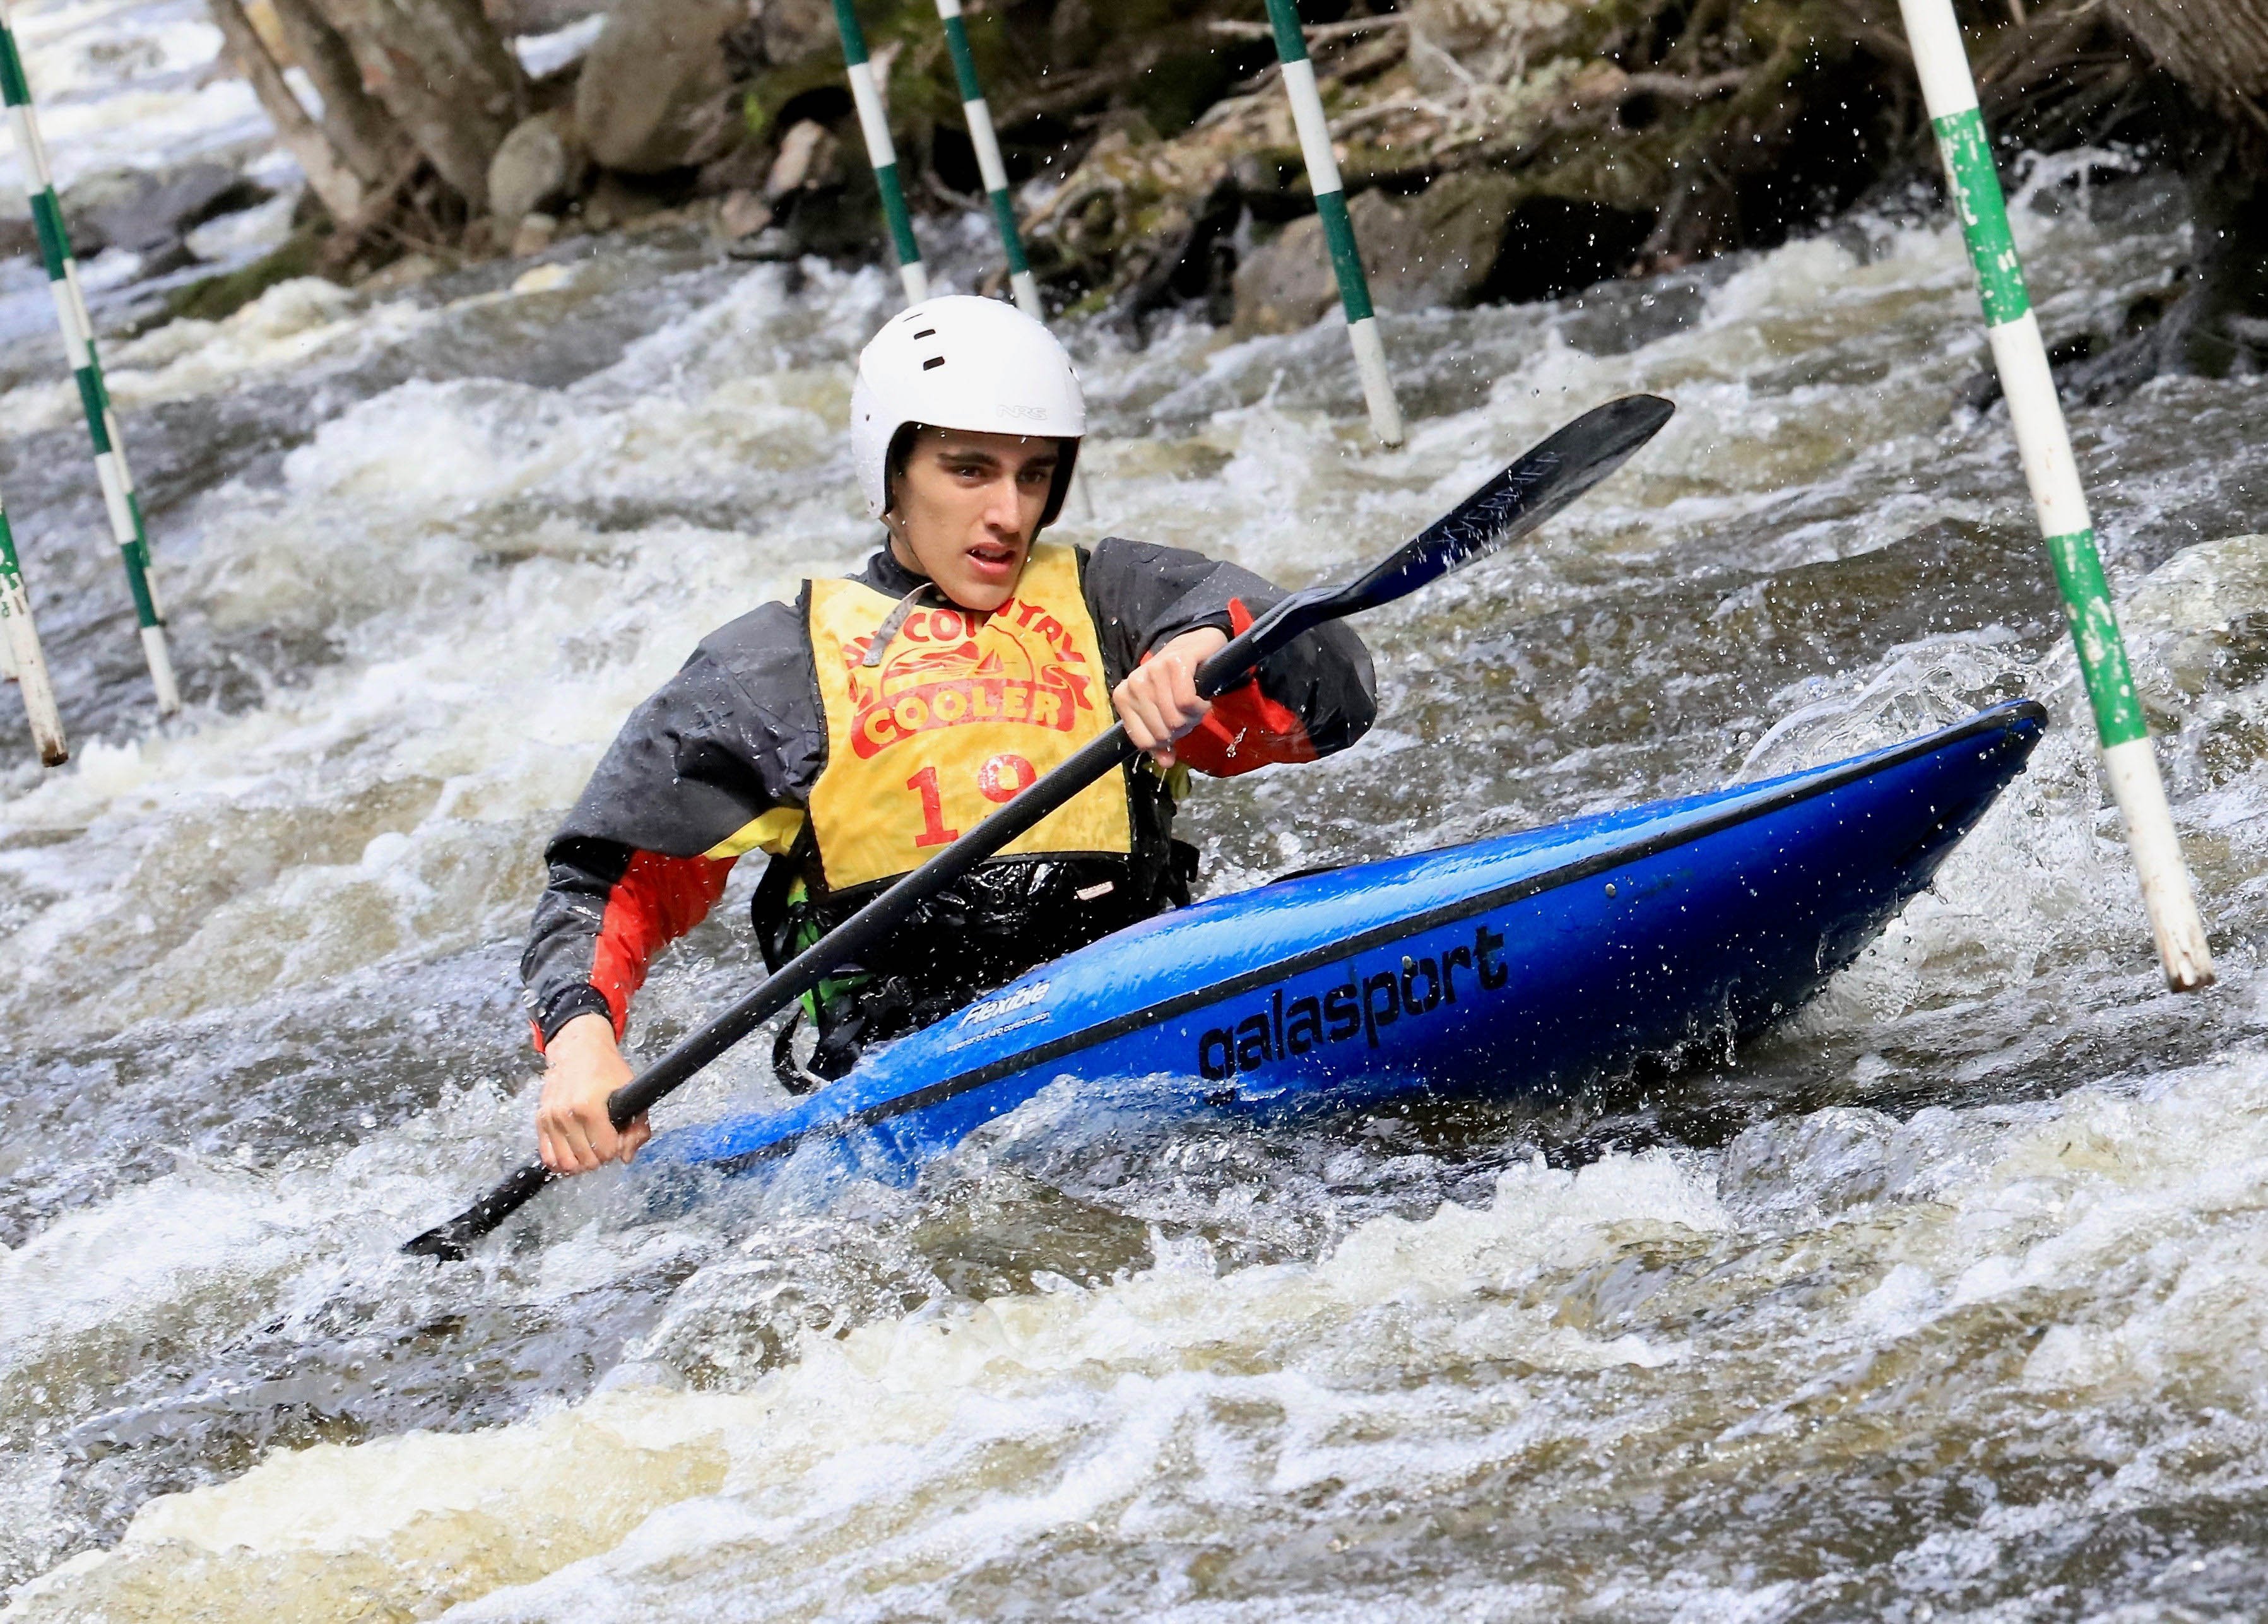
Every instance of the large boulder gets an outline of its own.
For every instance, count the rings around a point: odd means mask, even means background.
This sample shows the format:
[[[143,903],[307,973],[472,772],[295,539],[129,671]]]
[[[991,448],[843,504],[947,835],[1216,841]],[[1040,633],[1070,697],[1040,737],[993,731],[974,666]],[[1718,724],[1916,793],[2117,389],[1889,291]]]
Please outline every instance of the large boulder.
[[[1413,199],[1397,202],[1375,190],[1351,198],[1349,209],[1373,304],[1382,310],[1399,311],[1471,304],[1495,274],[1521,188],[1511,177],[1476,170],[1446,176]],[[1318,217],[1311,216],[1291,224],[1272,240],[1246,257],[1235,273],[1233,330],[1239,337],[1295,331],[1312,324],[1336,303],[1338,295]]]
[[[509,132],[490,163],[488,179],[490,213],[508,226],[533,212],[555,211],[579,190],[589,160],[571,116],[563,109],[556,109],[525,120]]]
[[[696,161],[697,147],[713,136],[715,105],[731,83],[724,38],[749,19],[746,0],[619,0],[584,63],[577,87],[573,121],[591,157],[604,168],[630,173],[657,173]]]

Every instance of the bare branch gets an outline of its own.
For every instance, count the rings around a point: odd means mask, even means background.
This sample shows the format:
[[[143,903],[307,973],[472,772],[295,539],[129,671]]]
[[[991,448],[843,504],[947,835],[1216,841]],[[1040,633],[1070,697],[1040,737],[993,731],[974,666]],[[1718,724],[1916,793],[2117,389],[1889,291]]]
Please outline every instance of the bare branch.
[[[238,0],[208,0],[209,9],[227,43],[232,60],[247,78],[276,131],[279,141],[299,165],[313,191],[335,220],[354,218],[365,198],[365,187],[293,93]]]

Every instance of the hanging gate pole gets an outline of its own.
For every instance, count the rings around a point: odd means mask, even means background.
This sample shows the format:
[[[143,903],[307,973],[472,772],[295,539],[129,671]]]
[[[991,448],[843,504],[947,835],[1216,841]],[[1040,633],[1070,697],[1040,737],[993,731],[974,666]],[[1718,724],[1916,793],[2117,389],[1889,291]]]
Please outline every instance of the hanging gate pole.
[[[852,0],[833,0],[833,6],[850,85],[870,163],[873,170],[908,303],[916,303],[927,297],[927,277],[900,179],[894,144]]]
[[[961,0],[936,0],[962,103],[963,111],[985,192],[1008,267],[1011,287],[1018,307],[1035,320],[1045,321],[1044,312],[1035,282],[1029,268],[1009,191],[1009,184],[986,99],[982,89],[962,17]]]
[[[1349,334],[1373,430],[1380,440],[1389,447],[1402,445],[1404,436],[1402,416],[1393,390],[1329,135],[1329,127],[1293,0],[1265,0],[1285,88],[1290,99],[1305,162],[1348,325]]]
[[[6,516],[0,510],[0,674],[18,682],[38,752],[44,765],[57,766],[68,760],[69,752]]]
[[[93,447],[95,464],[114,541],[119,547],[161,718],[177,713],[180,701],[158,603],[150,577],[151,556],[144,520],[93,340],[93,334],[44,146],[38,131],[26,78],[4,0],[0,0],[0,99],[4,97],[50,289],[56,308],[68,364],[74,376]]]
[[[2098,731],[2105,773],[2122,815],[2168,986],[2176,990],[2196,990],[2213,983],[2213,966],[2096,548],[2092,523],[2036,316],[2031,307],[1951,0],[1900,0],[1904,21],[1979,289],[1992,353],[2009,408],[2022,467],[2055,571]]]
[[[1027,315],[1044,324],[1045,312],[1016,220],[1005,169],[962,18],[961,0],[935,0],[962,101],[964,115],[990,210],[1004,253],[1015,305]],[[1094,512],[1083,471],[1074,465],[1070,498],[1079,518],[1091,520]]]

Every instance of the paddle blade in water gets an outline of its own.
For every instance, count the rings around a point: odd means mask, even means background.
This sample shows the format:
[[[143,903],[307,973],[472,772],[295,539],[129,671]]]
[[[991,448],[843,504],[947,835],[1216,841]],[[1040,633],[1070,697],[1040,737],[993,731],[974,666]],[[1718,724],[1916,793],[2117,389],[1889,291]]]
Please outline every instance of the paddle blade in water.
[[[411,1238],[401,1246],[403,1253],[447,1261],[462,1260],[474,1243],[490,1232],[554,1177],[540,1162],[525,1165],[465,1212]]]

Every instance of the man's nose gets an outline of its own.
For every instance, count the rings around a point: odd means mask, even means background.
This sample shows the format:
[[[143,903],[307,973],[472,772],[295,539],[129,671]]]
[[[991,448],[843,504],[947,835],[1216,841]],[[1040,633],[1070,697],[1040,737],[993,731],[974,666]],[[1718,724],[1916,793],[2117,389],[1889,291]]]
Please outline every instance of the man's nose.
[[[987,499],[983,514],[984,522],[993,529],[1012,534],[1021,531],[1021,513],[1017,482],[1012,477],[992,481],[987,487]]]

